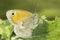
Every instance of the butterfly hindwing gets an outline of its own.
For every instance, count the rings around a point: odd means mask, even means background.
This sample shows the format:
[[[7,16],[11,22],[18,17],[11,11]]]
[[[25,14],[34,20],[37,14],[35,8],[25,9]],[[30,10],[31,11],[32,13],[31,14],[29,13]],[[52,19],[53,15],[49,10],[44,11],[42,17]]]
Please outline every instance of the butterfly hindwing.
[[[37,27],[38,18],[37,14],[34,14],[34,15],[30,17],[23,21],[22,20],[23,26],[25,26],[27,28],[31,29],[35,29],[36,25]]]

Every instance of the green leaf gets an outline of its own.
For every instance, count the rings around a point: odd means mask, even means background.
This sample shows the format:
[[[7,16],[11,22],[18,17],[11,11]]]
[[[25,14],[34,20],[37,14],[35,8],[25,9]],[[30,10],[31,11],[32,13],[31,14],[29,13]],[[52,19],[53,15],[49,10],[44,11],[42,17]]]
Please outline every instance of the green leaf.
[[[3,22],[0,18],[0,24],[4,23]]]
[[[51,21],[49,22],[48,31],[47,39],[45,40],[59,40],[60,38],[60,18],[58,18],[56,17],[54,21],[55,22]]]

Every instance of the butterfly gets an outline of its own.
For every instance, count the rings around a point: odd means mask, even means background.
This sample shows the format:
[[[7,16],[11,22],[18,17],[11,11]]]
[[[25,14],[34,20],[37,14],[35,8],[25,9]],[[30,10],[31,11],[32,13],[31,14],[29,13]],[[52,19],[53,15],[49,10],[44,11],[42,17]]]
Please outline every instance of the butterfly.
[[[17,36],[23,38],[28,38],[32,36],[32,34],[33,30],[37,27],[38,23],[37,24],[38,20],[38,15],[36,13],[34,14],[28,11],[22,10],[8,10],[6,13],[7,18],[9,21],[14,27],[14,31],[16,35]]]

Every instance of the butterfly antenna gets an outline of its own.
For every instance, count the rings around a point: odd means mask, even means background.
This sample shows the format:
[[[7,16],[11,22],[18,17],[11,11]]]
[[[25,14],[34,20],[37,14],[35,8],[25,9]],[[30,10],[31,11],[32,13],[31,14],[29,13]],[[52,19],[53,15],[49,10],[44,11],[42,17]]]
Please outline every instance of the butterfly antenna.
[[[39,9],[39,0],[35,0],[34,4],[35,2],[35,6],[34,13],[38,13]]]

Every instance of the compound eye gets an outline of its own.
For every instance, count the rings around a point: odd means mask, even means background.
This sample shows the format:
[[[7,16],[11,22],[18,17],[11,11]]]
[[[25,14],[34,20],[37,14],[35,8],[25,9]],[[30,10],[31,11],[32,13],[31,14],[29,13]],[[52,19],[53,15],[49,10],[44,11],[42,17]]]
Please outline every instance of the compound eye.
[[[14,13],[11,14],[14,15]]]

